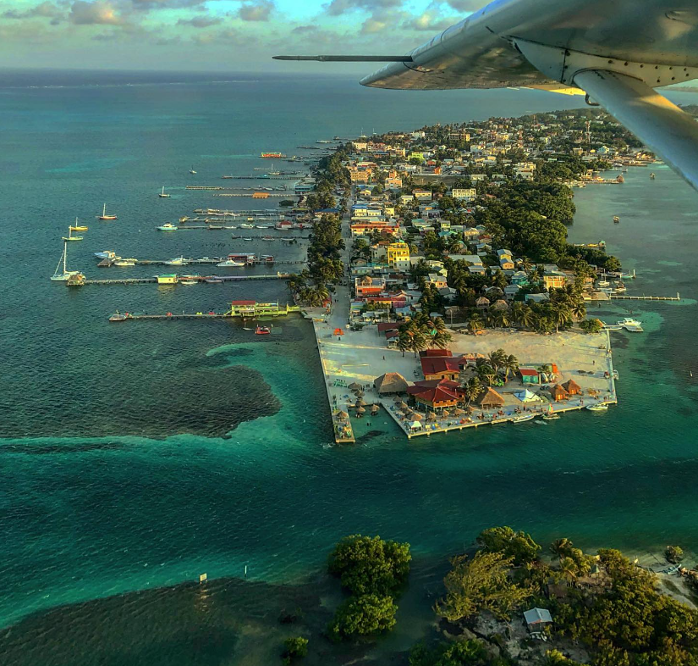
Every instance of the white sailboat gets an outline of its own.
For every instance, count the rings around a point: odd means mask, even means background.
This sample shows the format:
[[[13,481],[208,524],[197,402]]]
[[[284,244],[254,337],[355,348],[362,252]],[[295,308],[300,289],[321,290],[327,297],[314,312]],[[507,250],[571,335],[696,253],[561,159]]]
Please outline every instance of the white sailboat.
[[[161,193],[160,192],[158,196],[161,198],[169,198],[170,196],[170,194],[165,193],[165,189],[163,185]]]
[[[102,220],[116,220],[118,216],[114,215],[107,215],[106,210],[106,203],[104,203],[102,215],[101,216],[97,216],[97,219]]]
[[[194,170],[193,166],[192,166],[189,172],[190,174],[194,174],[198,173]]]
[[[64,247],[62,255],[56,267],[54,274],[50,279],[53,281],[67,281],[71,276],[78,275],[81,271],[67,271],[67,241],[64,241]],[[59,271],[62,265],[62,272]]]

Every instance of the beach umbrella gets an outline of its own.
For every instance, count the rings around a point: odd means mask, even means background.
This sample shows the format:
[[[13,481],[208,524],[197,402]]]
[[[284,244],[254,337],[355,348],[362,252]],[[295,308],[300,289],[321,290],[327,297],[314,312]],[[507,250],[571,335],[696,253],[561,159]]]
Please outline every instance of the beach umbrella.
[[[446,417],[450,416],[450,412],[448,410],[444,409],[442,412],[442,416]]]
[[[413,412],[411,416],[412,416],[413,420],[419,421],[423,420],[424,416],[421,414],[417,412]]]
[[[339,419],[347,419],[349,415],[348,414],[347,412],[343,411],[339,411],[337,415]]]
[[[350,383],[348,388],[349,388],[352,390],[358,390],[362,388],[361,385],[355,382]]]
[[[466,411],[460,408],[456,408],[454,411],[454,415],[459,416],[465,415]]]
[[[356,394],[359,397],[363,397],[364,395],[364,391],[362,390],[358,390],[357,389]]]
[[[433,421],[437,419],[437,418],[436,414],[432,411],[428,413],[427,418],[428,421]]]
[[[374,404],[371,408],[372,415],[378,412],[380,408],[378,404]]]
[[[364,407],[359,407],[357,410],[357,414],[364,414],[366,411]]]
[[[359,399],[356,404],[361,407],[365,406],[367,404],[363,398],[359,398]]]

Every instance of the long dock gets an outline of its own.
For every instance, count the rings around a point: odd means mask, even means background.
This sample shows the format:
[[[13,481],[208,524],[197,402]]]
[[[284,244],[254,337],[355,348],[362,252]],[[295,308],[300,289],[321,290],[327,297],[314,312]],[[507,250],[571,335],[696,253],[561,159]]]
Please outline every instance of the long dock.
[[[679,292],[678,291],[676,297],[660,296],[648,296],[644,295],[640,296],[625,295],[611,294],[610,297],[613,300],[623,300],[646,301],[672,301],[676,302],[681,300]]]
[[[167,260],[137,260],[135,265],[166,265],[175,268],[180,268],[190,265],[215,265],[226,260],[229,257],[225,257],[194,259],[188,259],[186,264],[173,265],[169,264]],[[245,266],[239,266],[242,268],[248,266],[273,265],[295,265],[306,264],[307,261],[297,260],[299,261],[269,261],[256,259],[245,263]],[[112,267],[123,268],[118,266],[108,260],[102,260],[97,266],[104,268]]]
[[[240,318],[275,317],[284,316],[301,311],[299,306],[286,304],[282,307],[277,303],[254,303],[254,305],[238,305],[234,302],[230,309],[225,312],[217,312],[177,313],[169,312],[165,314],[136,314],[126,313],[118,319],[109,319],[113,321],[148,320],[179,319],[207,319]]]
[[[71,287],[90,285],[123,285],[155,283],[159,282],[154,276],[147,278],[100,279],[86,279],[78,282],[66,283]],[[276,273],[278,274],[260,275],[229,276],[213,275],[194,277],[190,278],[206,285],[205,278],[215,278],[227,282],[247,281],[256,280],[286,280],[290,277],[290,273]],[[175,286],[176,283],[169,283],[162,286]]]

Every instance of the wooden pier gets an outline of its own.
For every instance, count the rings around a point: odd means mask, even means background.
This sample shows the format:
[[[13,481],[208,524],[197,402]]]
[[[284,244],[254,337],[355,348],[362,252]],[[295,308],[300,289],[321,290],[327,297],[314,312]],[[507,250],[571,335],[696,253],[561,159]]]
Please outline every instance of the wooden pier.
[[[187,259],[185,264],[172,265],[166,260],[136,260],[135,265],[145,266],[146,265],[160,265],[180,269],[187,266],[196,265],[216,265],[227,260],[228,256],[223,257],[194,259]],[[307,264],[307,261],[300,260],[292,261],[269,261],[261,259],[250,260],[245,262],[245,266],[240,266],[241,269],[248,266],[277,265],[296,265]],[[101,261],[97,266],[101,268],[111,268],[109,267],[123,268],[123,266],[116,266],[114,262],[107,259]]]
[[[65,284],[70,287],[76,287],[88,285],[120,285],[143,284],[153,284],[158,282],[157,277],[151,277],[147,278],[100,279],[86,279],[78,281],[69,281]],[[232,282],[258,280],[287,280],[291,274],[287,273],[275,273],[277,274],[255,275],[231,276],[212,275],[192,277],[188,278],[206,284],[205,278],[215,278],[224,282]],[[162,286],[175,286],[177,283],[167,283]]]
[[[114,319],[115,314],[110,317],[110,321],[117,322],[135,320],[194,319],[215,319],[238,318],[247,319],[261,317],[278,317],[300,312],[300,306],[286,304],[282,306],[275,302],[267,303],[234,302],[226,312],[217,312],[177,313],[169,312],[165,314],[136,314],[126,313],[122,315],[117,314],[118,319]]]
[[[645,301],[672,301],[676,302],[681,300],[679,292],[678,291],[676,297],[658,296],[648,296],[644,295],[640,296],[613,294],[609,295],[612,300],[622,300]]]

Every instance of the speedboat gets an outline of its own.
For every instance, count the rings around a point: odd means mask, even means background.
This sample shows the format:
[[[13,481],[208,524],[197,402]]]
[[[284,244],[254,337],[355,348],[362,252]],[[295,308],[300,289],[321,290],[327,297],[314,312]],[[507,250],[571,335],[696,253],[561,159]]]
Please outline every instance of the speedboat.
[[[186,278],[182,278],[178,280],[178,283],[184,285],[194,285],[198,283],[198,279]]]
[[[232,259],[229,259],[224,261],[217,264],[215,265],[218,267],[241,267],[245,265],[245,263],[244,262],[240,262]]]
[[[559,414],[551,413],[547,414],[546,414],[542,417],[544,421],[558,420],[561,418]]]
[[[267,335],[271,333],[271,329],[265,326],[257,326],[255,330],[255,334],[258,335]]]
[[[535,418],[535,414],[522,414],[512,418],[512,423],[516,424],[525,422],[533,420]]]
[[[245,237],[247,238],[243,238],[242,240],[246,241],[250,241],[254,240],[250,237]]]
[[[178,227],[175,225],[171,223],[166,223],[162,225],[157,227],[157,230],[164,231],[164,232],[177,231]]]
[[[189,171],[190,174],[197,174],[197,171],[194,170],[193,165],[192,167]]]
[[[117,312],[116,313],[110,316],[109,319],[110,322],[119,322],[124,321],[130,318],[131,317],[128,313],[124,314]]]
[[[114,260],[113,265],[120,267],[126,267],[135,266],[137,263],[137,259],[133,258],[119,258]]]
[[[631,332],[643,332],[642,322],[631,318],[626,318],[618,321],[617,324],[622,327]]]
[[[224,282],[225,281],[221,279],[216,277],[210,277],[203,280],[208,284],[219,284]]]
[[[244,223],[240,225],[240,228],[252,229],[255,226],[252,224]]]
[[[598,404],[589,405],[585,407],[587,410],[597,412],[605,411],[608,409],[608,405],[604,403],[596,403]]]
[[[167,265],[187,265],[189,262],[183,256],[179,256],[181,257],[173,259],[163,262]]]
[[[96,252],[95,251],[94,256],[99,259],[113,259],[116,257],[115,252],[111,251],[102,251],[100,252]]]

